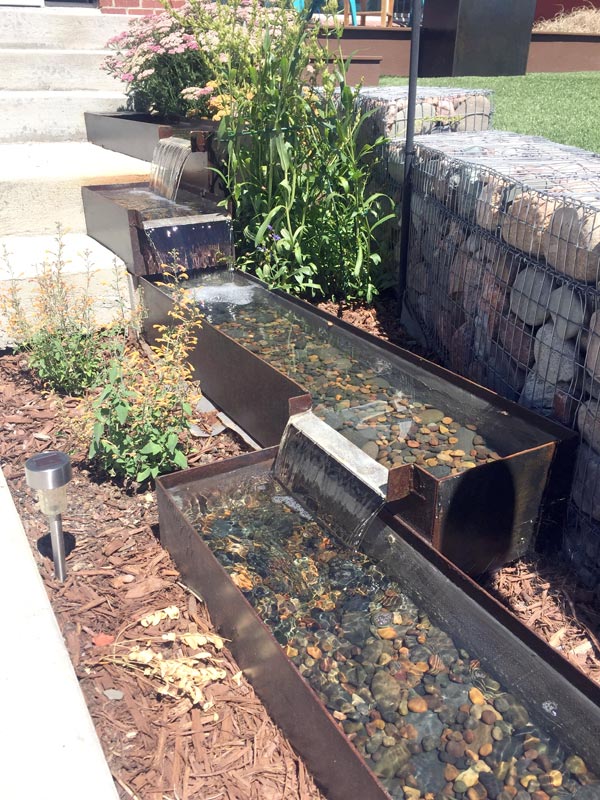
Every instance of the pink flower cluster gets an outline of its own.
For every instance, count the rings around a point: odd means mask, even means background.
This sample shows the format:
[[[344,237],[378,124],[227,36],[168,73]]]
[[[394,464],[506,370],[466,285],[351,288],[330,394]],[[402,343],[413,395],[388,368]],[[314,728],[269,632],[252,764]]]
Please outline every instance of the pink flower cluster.
[[[162,55],[177,55],[199,50],[198,43],[193,35],[184,31],[181,25],[167,13],[158,15],[136,18],[126,30],[108,40],[107,46],[115,50],[117,54],[107,56],[102,69],[128,84],[144,80],[154,74],[153,59]]]

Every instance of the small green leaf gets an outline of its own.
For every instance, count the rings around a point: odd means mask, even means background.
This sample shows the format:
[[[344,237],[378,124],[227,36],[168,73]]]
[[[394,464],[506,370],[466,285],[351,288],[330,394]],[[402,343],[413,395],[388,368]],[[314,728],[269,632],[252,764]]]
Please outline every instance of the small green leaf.
[[[175,448],[179,440],[178,434],[172,432],[168,435],[167,439],[166,446],[169,451],[173,451]]]
[[[138,450],[139,454],[144,455],[156,455],[161,451],[161,447],[157,443],[153,442],[149,442],[142,448]]]
[[[187,458],[181,450],[177,449],[173,454],[173,463],[182,469],[186,469],[188,465]]]

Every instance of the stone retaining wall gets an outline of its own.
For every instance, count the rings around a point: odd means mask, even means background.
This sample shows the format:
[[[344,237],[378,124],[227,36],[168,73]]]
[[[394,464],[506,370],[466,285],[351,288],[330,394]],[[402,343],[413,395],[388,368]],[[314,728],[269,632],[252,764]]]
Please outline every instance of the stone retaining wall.
[[[595,587],[600,572],[600,156],[530,136],[492,131],[435,137],[418,137],[411,211],[411,240],[406,299],[432,347],[443,361],[454,370],[542,414],[550,416],[579,431],[583,443],[579,450],[565,548],[583,583]],[[388,173],[401,172],[402,142],[389,145]]]
[[[473,90],[443,87],[422,87],[417,89],[415,134],[426,134],[450,131],[485,131],[492,127],[493,108],[492,92],[485,90]],[[361,88],[358,98],[359,108],[370,115],[361,126],[360,142],[373,142],[381,136],[388,138],[405,138],[408,103],[408,86],[378,86]]]
[[[357,103],[360,110],[367,115],[360,128],[358,136],[358,147],[373,143],[383,136],[388,142],[373,153],[370,192],[382,192],[390,196],[394,202],[399,220],[404,166],[403,152],[408,106],[408,86],[363,87],[358,94]],[[428,139],[430,134],[435,135],[463,131],[487,131],[493,125],[493,93],[488,90],[471,90],[443,87],[423,87],[417,89],[417,95],[415,133]],[[394,272],[399,255],[399,229],[397,223],[388,223],[378,229],[379,252],[385,267]]]

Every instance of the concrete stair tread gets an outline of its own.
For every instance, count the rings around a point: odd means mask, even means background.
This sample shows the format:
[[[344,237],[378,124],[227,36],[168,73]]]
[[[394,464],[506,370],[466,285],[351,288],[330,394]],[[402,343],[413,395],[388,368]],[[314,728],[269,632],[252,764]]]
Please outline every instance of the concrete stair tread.
[[[4,90],[0,92],[0,103],[4,112],[0,119],[0,142],[43,142],[86,141],[84,113],[90,111],[112,113],[125,105],[127,99],[124,94],[114,91],[74,90],[21,90],[17,91]]]
[[[57,223],[74,232],[85,232],[86,228],[81,197],[81,185],[87,185],[132,182],[148,179],[150,163],[83,142],[33,143],[0,144],[0,235],[21,235],[54,233]]]
[[[150,166],[148,162],[106,149],[87,142],[28,142],[11,144],[7,143],[0,144],[0,185],[15,182],[28,181],[38,183],[50,180],[64,183],[75,180],[81,184],[98,182],[102,183],[111,181],[116,176],[121,176],[145,178],[149,173]]]
[[[0,11],[0,46],[5,47],[29,47],[41,49],[72,46],[75,41],[80,49],[93,49],[104,48],[108,39],[126,29],[131,19],[120,15],[103,14],[97,9],[69,8],[18,8],[2,7]]]
[[[17,48],[3,46],[0,41],[0,54],[6,54],[14,57],[21,53],[27,54],[37,58],[54,54],[76,55],[85,54],[101,55],[104,56],[108,55],[112,51],[105,49],[73,48],[50,48],[52,47],[43,48],[43,52],[40,54],[40,48],[30,47]]]
[[[33,49],[14,49],[0,48],[0,90],[13,92],[18,91],[32,92],[37,91],[94,91],[123,93],[123,83],[102,69],[102,65],[106,57],[106,50],[81,50],[47,49],[42,51]]]
[[[10,90],[4,89],[0,91],[0,103],[12,99],[18,96],[28,100],[34,101],[44,98],[51,98],[56,101],[61,101],[61,94],[66,98],[71,97],[77,99],[86,99],[93,98],[100,94],[105,98],[124,101],[125,97],[124,93],[116,91],[105,91],[99,92],[93,89],[63,90],[58,89],[46,90],[33,89],[21,90]]]

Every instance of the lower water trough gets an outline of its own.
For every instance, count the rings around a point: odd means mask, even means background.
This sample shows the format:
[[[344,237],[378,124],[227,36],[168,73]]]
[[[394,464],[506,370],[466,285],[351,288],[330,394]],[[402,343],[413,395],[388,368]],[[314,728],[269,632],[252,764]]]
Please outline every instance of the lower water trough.
[[[407,532],[390,512],[381,511],[363,531],[361,552],[343,546],[282,484],[280,476],[314,467],[314,444],[306,439],[290,466],[283,442],[278,464],[276,448],[164,477],[157,481],[161,541],[171,553],[186,584],[206,601],[216,627],[229,639],[236,659],[329,798],[336,800],[477,798],[495,800],[596,800],[600,795],[600,784],[594,771],[600,764],[600,691],[595,686],[420,538]],[[345,468],[333,459],[329,466],[332,480],[338,479],[338,497],[317,493],[311,498],[321,517],[335,510],[347,488]]]

